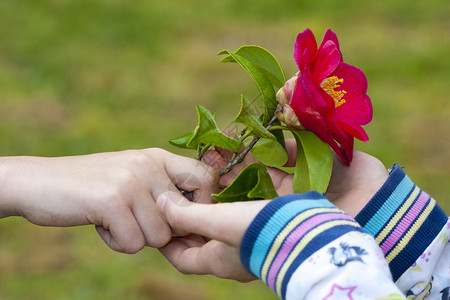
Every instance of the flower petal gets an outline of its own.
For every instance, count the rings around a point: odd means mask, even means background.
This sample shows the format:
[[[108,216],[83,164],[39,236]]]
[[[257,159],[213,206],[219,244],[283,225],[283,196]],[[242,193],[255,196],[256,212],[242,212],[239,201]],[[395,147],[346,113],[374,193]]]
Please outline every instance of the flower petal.
[[[299,33],[296,40],[294,44],[294,49],[293,53],[294,59],[298,66],[299,70],[303,70],[305,65],[310,65],[315,57],[317,50],[317,43],[314,35],[311,30],[308,28],[303,31],[304,32]],[[307,54],[305,59],[305,50],[307,50]]]
[[[368,142],[369,138],[367,134],[363,128],[360,125],[353,121],[349,120],[342,121],[340,120],[336,120],[336,125],[347,133],[356,138],[364,142]]]
[[[358,68],[348,64],[341,62],[337,67],[335,71],[332,75],[334,75],[340,78],[344,78],[344,82],[342,83],[341,88],[345,89],[347,92],[351,91],[356,94],[366,94],[367,90],[367,80],[365,74]]]
[[[320,86],[314,83],[313,76],[308,69],[305,69],[301,75],[301,81],[303,85],[305,92],[308,93],[316,105],[323,108],[328,112],[331,111],[334,117],[335,106],[334,101],[331,96],[326,93]]]
[[[312,72],[315,84],[319,84],[332,73],[334,72],[341,61],[342,56],[338,48],[333,41],[329,40],[322,46],[317,53],[314,64],[312,68]]]
[[[339,157],[345,164],[349,165],[352,160],[353,154],[354,141],[353,137],[347,134],[333,134],[334,139],[333,143],[328,143],[330,146]]]
[[[325,120],[322,115],[318,112],[317,107],[315,100],[311,95],[305,88],[303,84],[303,75],[299,74],[291,103],[291,107],[295,112],[301,124],[306,128],[310,130],[316,134],[319,138],[325,142],[330,138],[330,132]]]
[[[319,47],[319,51],[327,41],[333,41],[339,51],[341,56],[340,59],[341,63],[343,60],[342,53],[341,53],[338,39],[336,34],[330,29],[328,29],[325,34],[322,41],[320,46]]]
[[[359,69],[345,63],[340,63],[332,75],[345,79],[339,89],[347,92],[344,97],[345,103],[336,109],[336,118],[348,123],[347,120],[352,120],[358,124],[363,125],[367,124],[372,120],[373,110],[370,98],[366,95],[367,89],[367,80],[363,72]]]

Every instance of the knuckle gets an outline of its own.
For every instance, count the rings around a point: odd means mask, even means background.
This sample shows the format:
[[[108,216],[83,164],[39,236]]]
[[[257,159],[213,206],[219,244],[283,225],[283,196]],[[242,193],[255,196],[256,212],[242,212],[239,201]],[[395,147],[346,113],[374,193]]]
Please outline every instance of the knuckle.
[[[126,168],[122,168],[115,170],[115,174],[114,174],[117,180],[120,182],[128,183],[134,181],[136,178],[134,174],[130,169]]]
[[[143,150],[145,151],[141,151],[141,155],[142,154],[146,156],[148,160],[155,161],[159,161],[170,152],[160,148],[151,148],[147,149]]]
[[[149,147],[148,152],[156,155],[162,155],[166,153],[167,153],[169,152],[165,150],[160,148],[150,148]]]
[[[125,253],[130,254],[134,254],[138,252],[144,248],[145,247],[145,243],[143,239],[140,241],[135,241],[122,247],[122,252]]]
[[[149,155],[148,156],[145,152],[137,150],[133,150],[131,153],[130,158],[130,162],[133,166],[137,166],[138,167],[143,165],[147,165],[152,163],[152,161]]]
[[[128,150],[124,151],[125,154],[123,158],[123,163],[125,168],[131,170],[142,170],[142,168],[148,168],[158,163],[158,158],[157,151],[153,151],[153,149],[146,150]]]
[[[93,192],[93,197],[97,200],[93,202],[97,202],[102,204],[101,205],[108,209],[109,208],[114,208],[118,206],[122,198],[120,189],[116,186],[104,186],[99,188],[98,187],[97,191]]]
[[[113,176],[114,176],[114,180],[117,192],[122,194],[126,194],[128,190],[129,191],[134,190],[138,187],[139,183],[139,181],[137,177],[133,171],[129,169],[125,168],[117,168],[119,169],[115,170]]]

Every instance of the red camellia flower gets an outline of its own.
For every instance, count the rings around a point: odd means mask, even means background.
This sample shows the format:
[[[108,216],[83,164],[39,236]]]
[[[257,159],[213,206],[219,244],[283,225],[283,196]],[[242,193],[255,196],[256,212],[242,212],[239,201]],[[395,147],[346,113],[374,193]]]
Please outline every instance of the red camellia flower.
[[[373,112],[370,99],[366,94],[367,90],[367,81],[363,72],[354,66],[344,63],[336,34],[328,29],[318,49],[316,39],[309,28],[299,34],[294,45],[294,58],[300,71],[292,78],[278,91],[277,96],[278,105],[277,116],[289,126],[298,129],[302,127],[312,131],[323,141],[329,144],[344,163],[350,164],[352,158],[354,138],[364,141],[368,141],[368,137],[361,125],[367,124],[371,121]]]

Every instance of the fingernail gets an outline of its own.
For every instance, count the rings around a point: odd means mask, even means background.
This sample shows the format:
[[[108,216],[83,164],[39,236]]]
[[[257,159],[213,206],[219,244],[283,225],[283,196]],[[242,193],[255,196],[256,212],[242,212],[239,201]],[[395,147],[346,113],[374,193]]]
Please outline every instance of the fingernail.
[[[157,200],[156,203],[160,211],[163,211],[163,208],[166,202],[168,197],[167,194],[168,193],[164,193],[160,195]]]

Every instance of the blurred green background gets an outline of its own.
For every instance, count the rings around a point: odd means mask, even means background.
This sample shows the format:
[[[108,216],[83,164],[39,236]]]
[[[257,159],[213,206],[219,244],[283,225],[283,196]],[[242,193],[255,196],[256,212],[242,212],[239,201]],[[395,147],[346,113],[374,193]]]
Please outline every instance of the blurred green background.
[[[403,166],[412,179],[436,198],[449,214],[450,210],[450,103],[448,95],[450,84],[450,2],[446,0],[411,1],[395,0],[372,1],[348,0],[301,1],[269,0],[250,1],[234,0],[210,1],[190,0],[154,1],[90,0],[1,0],[0,8],[0,155],[62,156],[135,148],[158,147],[192,156],[192,152],[181,152],[168,144],[167,140],[185,133],[196,125],[195,104],[201,104],[216,112],[219,124],[225,128],[239,110],[240,93],[255,97],[257,91],[248,76],[236,64],[220,64],[216,53],[223,49],[234,50],[244,44],[257,44],[270,50],[280,61],[288,77],[297,71],[291,55],[296,34],[309,26],[320,41],[326,29],[331,27],[338,35],[345,61],[364,70],[369,82],[369,91],[374,107],[374,120],[366,129],[371,139],[368,143],[357,143],[356,147],[380,158],[388,167],[396,162]],[[135,255],[117,254],[107,248],[92,227],[58,229],[37,227],[19,218],[0,220],[0,299],[277,299],[274,295],[259,282],[244,284],[207,277],[181,275],[170,266],[156,250],[146,249]]]

